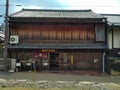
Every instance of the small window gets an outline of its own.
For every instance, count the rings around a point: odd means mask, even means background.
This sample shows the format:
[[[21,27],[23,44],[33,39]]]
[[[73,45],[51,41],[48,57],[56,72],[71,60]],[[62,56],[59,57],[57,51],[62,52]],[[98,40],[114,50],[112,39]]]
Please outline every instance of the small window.
[[[105,41],[105,26],[103,25],[96,25],[95,28],[95,33],[96,39],[94,40],[99,41]]]

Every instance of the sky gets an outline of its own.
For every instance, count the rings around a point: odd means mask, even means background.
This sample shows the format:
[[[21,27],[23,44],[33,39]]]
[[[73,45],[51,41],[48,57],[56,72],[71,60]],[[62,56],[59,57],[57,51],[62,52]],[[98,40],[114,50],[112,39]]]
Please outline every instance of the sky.
[[[66,9],[79,10],[90,9],[94,12],[95,12],[99,14],[120,14],[120,0],[9,0],[9,14],[19,11],[23,8],[28,9]],[[7,0],[0,0],[0,16],[2,15],[4,17],[0,17],[0,25],[2,23],[4,23],[5,7],[5,1]],[[17,5],[22,5],[20,6],[15,6]]]

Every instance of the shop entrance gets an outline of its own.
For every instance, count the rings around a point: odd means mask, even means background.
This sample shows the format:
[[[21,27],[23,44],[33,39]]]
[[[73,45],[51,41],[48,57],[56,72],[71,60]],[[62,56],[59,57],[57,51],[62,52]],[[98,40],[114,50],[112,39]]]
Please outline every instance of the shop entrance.
[[[59,53],[50,53],[50,58],[49,67],[50,71],[58,71],[59,69]]]

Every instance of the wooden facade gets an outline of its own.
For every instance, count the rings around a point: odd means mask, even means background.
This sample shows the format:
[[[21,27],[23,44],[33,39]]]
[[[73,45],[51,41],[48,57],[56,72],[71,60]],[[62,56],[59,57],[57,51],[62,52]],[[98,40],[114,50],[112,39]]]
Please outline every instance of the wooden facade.
[[[22,50],[12,51],[12,50],[9,52],[13,52],[8,55],[13,58],[17,58],[17,62],[23,62],[27,63],[30,58],[34,58],[35,59],[37,57],[37,60],[39,61],[39,60],[43,61],[45,56],[44,56],[45,55],[43,54],[48,55],[48,59],[49,59],[48,61],[49,65],[47,70],[55,70],[55,72],[57,68],[58,71],[69,70],[85,70],[98,71],[102,71],[102,62],[103,56],[103,52],[101,49],[99,52],[96,50],[56,50],[56,52],[42,52],[41,49],[37,50]],[[56,67],[54,69],[49,66],[52,64]],[[41,67],[43,70],[41,71],[44,71],[43,67],[45,66],[41,66]],[[39,56],[40,54],[44,55],[43,56]],[[38,56],[36,56],[35,58],[35,54],[38,55]],[[39,62],[38,63],[41,65],[41,62]],[[25,71],[24,68],[23,71]],[[72,58],[73,56],[73,60]],[[72,60],[74,61],[71,61]]]
[[[28,43],[32,41],[36,43],[39,43],[43,41],[43,42],[47,41],[49,45],[50,41],[54,41],[50,43],[54,43],[57,39],[58,43],[60,40],[62,44],[63,42],[64,40],[67,44],[68,43],[72,41],[73,42],[80,43],[85,41],[87,44],[87,42],[94,43],[94,41],[103,41],[103,42],[105,41],[105,37],[104,24],[87,24],[83,25],[81,24],[77,24],[77,25],[73,23],[73,25],[69,25],[69,23],[68,23],[65,25],[61,24],[60,26],[60,24],[56,25],[57,23],[42,24],[36,23],[38,24],[18,23],[16,25],[15,23],[13,27],[11,24],[10,31],[10,35],[17,35],[21,38],[19,39],[21,43],[24,42],[22,43],[27,43],[28,41]],[[102,31],[101,29],[102,26]],[[99,34],[100,32],[100,36]],[[69,42],[66,42],[67,41]]]
[[[69,25],[69,23],[65,25],[57,25],[54,23],[53,25],[52,23],[48,24],[26,24],[20,23],[18,24],[13,25],[15,26],[11,26],[10,30],[10,34],[13,35],[19,35],[20,39],[21,42],[25,40],[25,41],[29,40],[33,41],[36,40],[34,41],[45,40],[82,40],[80,41],[85,40],[92,40],[93,42],[95,33],[94,29],[94,25]]]
[[[106,22],[104,22],[103,18],[98,19],[94,18],[90,19],[89,18],[83,19],[80,18],[76,20],[77,16],[74,20],[74,18],[69,19],[65,18],[47,18],[49,19],[39,18],[38,20],[31,18],[26,19],[18,17],[19,18],[12,18],[11,16],[10,21],[9,32],[9,36],[14,35],[20,36],[19,37],[19,43],[17,44],[9,44],[9,57],[12,58],[16,58],[17,62],[21,62],[21,63],[25,62],[27,63],[31,58],[37,61],[38,62],[37,67],[39,67],[39,70],[37,69],[39,71],[44,71],[45,69],[50,70],[55,70],[59,71],[64,70],[89,70],[102,71],[103,57],[103,53],[105,52],[106,46]],[[47,68],[43,67],[46,66]],[[25,66],[24,63],[23,66]]]

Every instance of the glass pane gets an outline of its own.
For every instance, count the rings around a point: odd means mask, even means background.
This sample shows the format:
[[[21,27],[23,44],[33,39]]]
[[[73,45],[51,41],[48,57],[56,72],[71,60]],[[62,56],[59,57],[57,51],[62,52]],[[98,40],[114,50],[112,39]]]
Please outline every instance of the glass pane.
[[[97,41],[105,41],[105,26],[103,25],[96,25],[95,28],[96,40]]]

